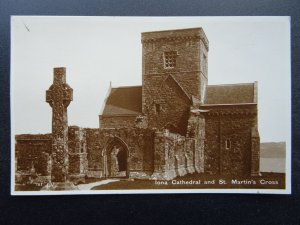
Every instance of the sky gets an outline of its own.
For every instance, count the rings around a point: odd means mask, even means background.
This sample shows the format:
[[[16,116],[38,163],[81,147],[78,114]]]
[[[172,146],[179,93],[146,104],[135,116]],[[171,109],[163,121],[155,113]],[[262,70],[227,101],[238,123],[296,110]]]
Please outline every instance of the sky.
[[[51,132],[52,109],[45,101],[45,92],[53,83],[53,67],[67,67],[67,82],[73,89],[73,99],[68,108],[68,119],[69,125],[94,128],[100,127],[98,118],[111,81],[113,87],[141,85],[142,81],[142,56],[141,33],[150,31],[202,27],[209,41],[208,64],[208,84],[218,84],[251,83],[258,80],[258,120],[261,142],[278,141],[286,141],[290,139],[291,119],[291,86],[290,41],[290,17],[134,17],[52,17],[14,16],[11,20],[11,110],[12,131],[16,134],[30,133],[34,134]]]

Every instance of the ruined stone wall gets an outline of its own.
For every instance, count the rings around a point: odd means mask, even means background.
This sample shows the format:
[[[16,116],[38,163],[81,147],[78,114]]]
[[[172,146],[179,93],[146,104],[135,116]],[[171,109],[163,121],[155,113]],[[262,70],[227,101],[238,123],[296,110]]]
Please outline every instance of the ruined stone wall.
[[[187,134],[187,138],[191,139],[189,143],[193,143],[193,146],[187,148],[190,149],[194,148],[194,161],[193,163],[195,167],[195,170],[199,173],[203,173],[204,171],[204,155],[205,135],[205,119],[203,114],[198,111],[198,112],[193,113],[191,111],[190,116],[188,121]]]
[[[15,145],[16,171],[30,171],[34,168],[35,172],[41,175],[46,176],[48,172],[48,160],[51,153],[52,142],[52,138],[51,134],[43,134],[31,135],[16,135],[15,139],[16,141]]]
[[[24,134],[22,135],[16,135],[16,142],[15,146],[16,158],[16,167],[17,171],[25,171],[29,172],[34,168],[36,173],[43,176],[49,175],[49,165],[51,160],[52,148],[52,134]],[[68,145],[69,161],[69,165],[68,169],[69,175],[79,175],[77,174],[85,175],[87,171],[87,160],[86,141],[86,137],[85,130],[76,126],[70,126],[68,130]]]
[[[87,135],[87,147],[89,168],[88,175],[91,176],[97,176],[101,177],[106,176],[111,176],[105,167],[104,163],[105,159],[104,157],[110,157],[111,151],[110,147],[112,142],[124,143],[128,151],[128,176],[136,178],[148,178],[152,174],[153,170],[153,144],[154,140],[153,135],[153,131],[148,129],[142,129],[136,128],[132,129],[128,128],[119,128],[117,129],[86,129]]]
[[[150,179],[163,180],[170,180],[178,176],[183,176],[189,173],[195,173],[195,160],[196,142],[196,138],[186,138],[178,134],[170,133],[167,129],[163,132],[155,132],[155,143],[154,168],[154,172]]]
[[[103,175],[102,171],[103,167],[102,163],[103,163],[101,154],[102,148],[102,142],[100,138],[100,134],[99,129],[95,128],[87,128],[86,130],[85,128],[86,134],[86,142],[87,150],[88,170],[87,175],[90,177],[102,177]]]
[[[70,126],[68,130],[68,142],[69,162],[69,173],[72,174],[86,174],[87,170],[87,165],[88,165],[87,161],[86,140],[86,132],[84,129],[80,128],[77,126]]]
[[[129,127],[133,127],[135,126],[135,122],[136,116],[100,116],[99,118],[100,128],[116,128]]]
[[[257,124],[257,110],[256,105],[245,105],[243,106],[216,106],[210,109],[210,110],[205,116],[205,166],[204,171],[211,174],[234,175],[251,175],[251,128]]]

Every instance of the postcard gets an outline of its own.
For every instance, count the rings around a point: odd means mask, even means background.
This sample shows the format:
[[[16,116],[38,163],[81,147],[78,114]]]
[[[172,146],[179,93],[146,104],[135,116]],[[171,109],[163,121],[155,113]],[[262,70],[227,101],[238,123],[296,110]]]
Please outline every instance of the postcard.
[[[291,82],[290,17],[81,17],[47,16],[11,16],[11,195],[113,194],[162,193],[246,193],[291,194]]]

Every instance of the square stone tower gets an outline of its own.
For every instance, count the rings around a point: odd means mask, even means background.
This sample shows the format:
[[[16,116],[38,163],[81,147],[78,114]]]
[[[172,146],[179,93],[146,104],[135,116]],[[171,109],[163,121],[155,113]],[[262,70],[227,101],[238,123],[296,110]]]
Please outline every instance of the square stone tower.
[[[164,128],[168,125],[176,131],[180,130],[184,133],[185,120],[187,122],[189,109],[192,101],[192,96],[202,102],[204,101],[205,88],[207,84],[207,78],[208,41],[202,28],[194,28],[190,29],[186,29],[162,31],[148,32],[142,33],[142,79],[143,83],[142,92],[142,113],[146,115],[149,122],[149,126],[160,128]]]

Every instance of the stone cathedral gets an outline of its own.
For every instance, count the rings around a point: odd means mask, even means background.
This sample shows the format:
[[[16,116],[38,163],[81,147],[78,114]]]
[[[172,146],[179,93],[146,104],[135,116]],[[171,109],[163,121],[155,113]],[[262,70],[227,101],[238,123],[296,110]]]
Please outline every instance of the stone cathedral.
[[[99,117],[99,128],[81,128],[77,126],[69,126],[67,120],[67,106],[72,103],[73,89],[66,83],[66,68],[54,68],[54,82],[46,93],[46,102],[50,104],[53,113],[52,120],[52,134],[23,134],[15,136],[16,182],[28,182],[28,174],[36,174],[35,180],[42,182],[84,182],[86,177],[105,178],[126,178],[168,180],[191,173],[218,175],[226,175],[259,176],[259,161],[260,143],[257,125],[257,82],[252,83],[213,85],[208,85],[208,60],[209,42],[202,28],[187,29],[147,32],[141,34],[142,54],[142,86],[110,87],[104,103],[103,111]]]

